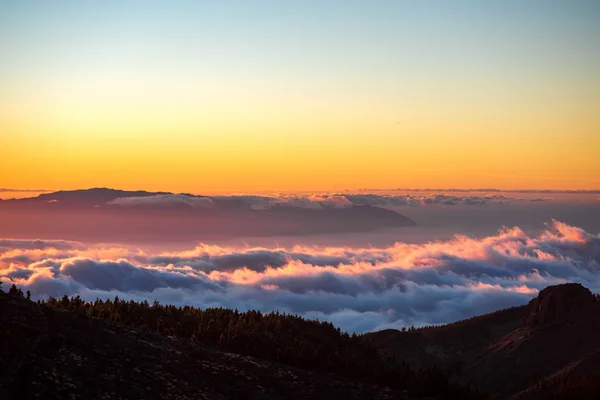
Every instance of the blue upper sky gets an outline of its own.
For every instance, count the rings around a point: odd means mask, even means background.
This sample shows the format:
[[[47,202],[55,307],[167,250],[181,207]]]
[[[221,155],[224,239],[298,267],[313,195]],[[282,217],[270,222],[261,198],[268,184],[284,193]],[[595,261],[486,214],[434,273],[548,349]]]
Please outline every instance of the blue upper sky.
[[[9,149],[0,158],[0,168],[29,175],[28,187],[46,187],[50,178],[56,188],[95,183],[132,185],[145,173],[149,183],[156,175],[155,160],[171,147],[173,172],[185,182],[193,177],[188,171],[220,166],[219,171],[237,188],[283,188],[297,181],[306,189],[320,176],[320,186],[358,187],[363,186],[514,186],[513,176],[523,177],[518,187],[589,188],[598,186],[600,163],[593,149],[600,145],[600,1],[514,1],[334,1],[154,1],[94,1],[0,0],[0,131],[0,148]],[[114,158],[140,170],[114,171],[110,177],[102,175]],[[143,147],[133,160],[125,150],[116,155],[114,143]],[[57,169],[37,181],[40,159]],[[82,179],[59,180],[76,170]],[[23,180],[3,183],[10,188]]]

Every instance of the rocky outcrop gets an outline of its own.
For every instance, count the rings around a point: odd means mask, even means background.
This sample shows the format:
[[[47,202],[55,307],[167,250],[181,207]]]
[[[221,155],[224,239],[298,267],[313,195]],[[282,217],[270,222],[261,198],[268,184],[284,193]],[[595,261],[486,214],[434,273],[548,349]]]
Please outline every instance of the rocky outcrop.
[[[529,303],[529,310],[526,323],[528,327],[537,327],[563,321],[573,317],[583,311],[588,310],[596,305],[596,301],[594,296],[588,289],[577,283],[568,283],[549,287],[540,291],[539,295]]]

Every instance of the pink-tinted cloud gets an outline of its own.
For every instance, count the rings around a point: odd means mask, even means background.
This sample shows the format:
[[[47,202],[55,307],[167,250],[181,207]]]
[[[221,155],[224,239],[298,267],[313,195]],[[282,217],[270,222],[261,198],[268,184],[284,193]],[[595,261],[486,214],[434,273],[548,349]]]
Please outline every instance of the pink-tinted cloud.
[[[504,228],[494,235],[481,238],[455,236],[452,240],[435,242],[420,245],[401,243],[382,248],[352,248],[340,247],[242,248],[201,245],[188,251],[147,253],[136,248],[108,246],[85,246],[78,242],[9,240],[0,240],[0,275],[4,282],[13,282],[32,291],[34,297],[70,295],[78,294],[88,299],[118,295],[123,298],[143,299],[208,307],[218,306],[242,309],[279,310],[332,321],[346,330],[360,332],[388,327],[445,323],[511,306],[524,304],[545,286],[570,281],[579,282],[596,292],[600,291],[600,237],[555,220],[546,231],[532,238],[518,228]]]

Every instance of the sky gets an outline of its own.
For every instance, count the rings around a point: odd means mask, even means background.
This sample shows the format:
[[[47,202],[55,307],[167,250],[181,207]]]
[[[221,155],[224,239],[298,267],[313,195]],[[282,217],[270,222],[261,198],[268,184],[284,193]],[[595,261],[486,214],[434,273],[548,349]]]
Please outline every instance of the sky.
[[[599,189],[600,181],[600,3],[593,1],[520,1],[484,2],[462,1],[228,1],[0,1],[0,187],[16,189],[71,189],[101,186],[200,193],[327,190],[404,187]]]

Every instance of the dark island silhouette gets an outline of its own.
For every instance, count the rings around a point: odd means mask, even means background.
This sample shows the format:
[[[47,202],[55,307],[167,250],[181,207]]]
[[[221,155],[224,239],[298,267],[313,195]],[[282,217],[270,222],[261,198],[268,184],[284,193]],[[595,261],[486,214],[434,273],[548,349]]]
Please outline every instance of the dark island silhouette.
[[[135,242],[167,240],[173,241],[184,240],[224,239],[243,237],[363,232],[386,228],[409,227],[417,224],[411,219],[388,209],[367,205],[357,205],[338,207],[316,203],[311,208],[287,204],[269,203],[271,198],[256,196],[200,196],[162,192],[126,191],[103,188],[48,193],[30,198],[5,200],[0,203],[0,217],[5,223],[0,228],[0,236],[17,237],[40,237],[103,242]],[[250,202],[261,200],[260,207]]]

